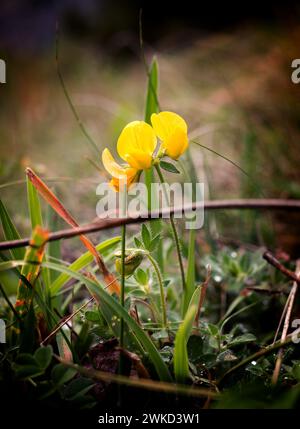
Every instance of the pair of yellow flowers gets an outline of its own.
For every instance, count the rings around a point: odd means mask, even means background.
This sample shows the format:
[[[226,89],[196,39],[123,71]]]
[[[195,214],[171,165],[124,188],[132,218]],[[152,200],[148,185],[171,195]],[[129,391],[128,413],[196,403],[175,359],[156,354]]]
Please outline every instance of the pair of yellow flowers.
[[[121,181],[126,183],[127,187],[139,180],[140,172],[148,169],[163,156],[168,156],[173,159],[176,160],[184,153],[188,146],[187,125],[183,118],[172,112],[164,111],[157,114],[152,114],[151,119],[152,126],[142,121],[134,121],[125,126],[119,137],[117,144],[117,151],[119,155],[127,164],[125,165],[120,165],[116,162],[108,149],[104,149],[102,156],[103,165],[112,178],[110,183],[116,191],[119,191]],[[161,142],[157,151],[157,137]]]

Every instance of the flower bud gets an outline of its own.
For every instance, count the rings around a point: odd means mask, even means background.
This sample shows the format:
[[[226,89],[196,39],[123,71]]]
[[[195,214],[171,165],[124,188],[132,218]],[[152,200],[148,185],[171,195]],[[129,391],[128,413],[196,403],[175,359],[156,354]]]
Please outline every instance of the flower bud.
[[[125,269],[125,276],[128,277],[132,275],[141,263],[143,259],[143,253],[137,250],[136,251],[132,251],[128,252],[125,253],[125,259],[124,263]],[[121,252],[119,251],[114,254],[116,258],[115,263],[116,269],[119,274],[121,274],[122,270],[122,263]]]

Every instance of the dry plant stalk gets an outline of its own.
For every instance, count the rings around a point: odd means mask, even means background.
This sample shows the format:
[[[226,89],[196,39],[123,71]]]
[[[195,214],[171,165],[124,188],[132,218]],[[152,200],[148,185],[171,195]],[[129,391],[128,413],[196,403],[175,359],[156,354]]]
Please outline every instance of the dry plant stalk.
[[[74,228],[78,228],[79,226],[75,220],[55,195],[39,177],[29,168],[26,169],[26,174],[29,179],[33,185],[44,199],[56,212],[61,218],[65,220],[68,224]],[[109,285],[108,289],[110,293],[120,294],[120,287],[119,283],[113,274],[109,271],[100,255],[91,241],[84,235],[80,235],[79,237],[87,249],[91,252],[103,276],[106,285]]]
[[[299,282],[295,281],[294,282],[283,311],[283,314],[286,313],[285,316],[283,328],[281,338],[281,342],[284,342],[286,340],[287,334],[289,328],[291,315],[294,303],[298,288]],[[277,359],[272,377],[272,384],[277,384],[282,363],[283,357],[283,350],[284,349],[280,348],[277,355]],[[295,273],[298,278],[300,275],[300,261],[298,258],[296,265],[296,269]],[[284,319],[282,315],[280,323]]]

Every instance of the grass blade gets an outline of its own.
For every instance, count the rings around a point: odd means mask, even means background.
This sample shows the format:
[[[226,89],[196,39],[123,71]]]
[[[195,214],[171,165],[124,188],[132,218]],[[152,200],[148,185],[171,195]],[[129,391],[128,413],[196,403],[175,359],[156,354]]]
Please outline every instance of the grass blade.
[[[16,240],[21,238],[5,206],[2,201],[1,199],[0,201],[0,216],[5,240]],[[10,251],[13,258],[14,259],[22,260],[23,259],[25,254],[25,250],[21,248],[15,248]]]
[[[151,125],[151,115],[158,112],[159,110],[158,98],[157,94],[158,88],[158,67],[157,60],[154,58],[151,65],[149,71],[146,63],[147,68],[148,82],[146,98],[144,121]],[[148,208],[152,210],[158,209],[158,203],[155,199],[151,197],[151,185],[154,180],[154,175],[153,168],[145,171],[145,183],[147,187],[148,193]],[[164,271],[163,256],[163,251],[162,242],[160,241],[155,252],[156,259],[162,272]],[[160,219],[154,220],[151,224],[151,229],[154,236],[160,233],[162,229],[162,223]]]
[[[196,235],[196,231],[195,229],[191,229],[189,233],[188,256],[188,261],[186,279],[186,291],[184,295],[183,304],[183,316],[185,315],[188,305],[193,294],[195,290],[195,249]]]
[[[196,229],[191,229],[189,233],[188,252],[188,259],[186,279],[186,289],[185,293],[183,297],[182,310],[182,316],[184,317],[186,313],[189,303],[193,294],[195,290],[196,266],[195,255],[196,233]],[[190,149],[186,153],[186,158],[188,166],[188,172],[184,169],[185,176],[187,176],[187,180],[191,182],[193,186],[192,191],[192,202],[195,202],[196,198],[195,186],[198,181],[197,173],[191,156]]]
[[[177,332],[175,340],[174,355],[174,372],[176,381],[182,383],[186,381],[189,377],[189,365],[187,349],[187,343],[190,335],[192,331],[193,325],[197,311],[199,299],[200,299],[201,287],[198,287],[195,291],[190,302],[189,306],[184,319],[179,328]]]
[[[38,195],[38,193],[36,189],[31,182],[27,176],[27,195],[29,212],[32,230],[34,230],[36,226],[38,226],[43,227],[43,223],[41,210],[40,201]]]
[[[148,73],[148,83],[146,99],[145,110],[145,114],[144,116],[145,122],[151,125],[151,115],[158,112],[157,94],[158,84],[158,71],[157,62],[154,58]],[[155,209],[152,207],[151,194],[151,184],[154,178],[153,167],[145,171],[145,183],[147,187],[148,195],[148,209]]]
[[[21,275],[29,281],[32,287],[28,287],[28,284],[21,279],[19,282],[15,307],[19,315],[24,315],[29,311],[32,301],[34,293],[34,284],[39,274],[40,270],[40,266],[42,262],[44,254],[45,245],[48,239],[48,232],[41,228],[38,224],[35,228],[32,234],[30,245],[27,247],[24,260],[24,265],[22,266]],[[14,260],[9,262],[15,262]]]
[[[61,259],[61,242],[62,241],[59,240],[55,241],[50,241],[47,247],[47,255],[49,260],[51,260],[51,258],[55,258],[57,260]],[[50,231],[54,231],[59,229],[59,219],[57,215],[52,209],[49,205],[48,207],[47,214],[47,224],[48,228]],[[51,283],[55,281],[59,274],[56,272],[52,271],[50,274],[50,279]]]
[[[45,200],[56,212],[59,216],[63,219],[71,226],[75,228],[79,227],[78,223],[75,220],[55,195],[39,177],[29,168],[27,168],[26,171],[27,176],[33,185]],[[120,286],[114,275],[110,273],[105,264],[102,258],[91,241],[84,235],[80,235],[80,239],[86,247],[91,253],[94,257],[104,278],[105,283],[109,286],[108,290],[112,293],[120,294]]]
[[[151,124],[151,115],[158,112],[159,108],[157,100],[158,80],[158,66],[156,58],[154,58],[151,65],[149,72],[148,85],[146,98],[145,113],[145,122]]]
[[[31,223],[32,231],[38,226],[43,227],[43,221],[41,207],[39,198],[37,190],[35,188],[27,177],[27,193],[28,205]],[[49,291],[50,285],[50,274],[48,269],[42,270],[42,278],[48,292]],[[47,255],[44,255],[45,260]]]
[[[70,265],[69,268],[74,271],[78,271],[84,268],[93,261],[93,257],[89,251],[83,254]],[[70,278],[70,276],[65,273],[61,273],[57,279],[51,284],[51,294],[54,295],[59,291]],[[101,243],[96,246],[97,251],[102,253],[111,249],[113,249],[116,244],[120,242],[120,237],[115,237],[105,241]]]

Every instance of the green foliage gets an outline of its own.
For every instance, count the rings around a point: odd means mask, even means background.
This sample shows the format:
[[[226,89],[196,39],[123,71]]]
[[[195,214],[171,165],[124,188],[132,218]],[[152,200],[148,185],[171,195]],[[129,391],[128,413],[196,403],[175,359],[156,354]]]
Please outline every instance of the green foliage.
[[[37,349],[33,355],[28,353],[20,353],[17,358],[14,364],[13,363],[13,368],[16,374],[17,378],[24,380],[28,379],[28,378],[32,379],[42,375],[46,370],[50,364],[52,359],[52,349],[51,345],[46,347],[42,347]]]
[[[70,265],[70,269],[74,271],[79,271],[83,269],[93,262],[93,255],[89,252],[85,252]],[[109,251],[114,249],[116,245],[120,241],[120,237],[115,237],[98,244],[96,247],[97,251],[104,254]],[[51,294],[54,295],[61,290],[61,289],[70,278],[66,273],[61,273],[51,285]]]
[[[176,167],[175,165],[169,162],[165,161],[160,161],[160,167],[164,170],[168,172],[176,174],[180,174],[180,172]]]
[[[16,240],[21,238],[5,206],[1,200],[0,201],[0,214],[2,225],[5,240]],[[10,250],[13,259],[22,260],[24,257],[24,253],[25,255],[24,249],[20,248],[15,248]]]
[[[92,293],[96,295],[99,299],[100,303],[106,304],[107,308],[110,309],[112,314],[122,317],[137,339],[142,345],[144,349],[148,354],[161,380],[170,381],[171,377],[167,368],[154,344],[140,326],[131,318],[123,307],[112,297],[95,283],[79,274],[65,267],[51,263],[45,263],[46,266],[51,269],[55,269],[61,272],[68,273],[72,277],[87,284]]]
[[[180,278],[177,265],[174,260],[174,243],[171,238],[168,222],[155,220],[143,224],[132,240],[137,249],[128,249],[129,256],[134,252],[138,256],[127,272],[124,308],[102,285],[103,277],[94,263],[91,252],[83,253],[68,266],[66,261],[61,259],[60,242],[50,245],[35,279],[32,275],[40,261],[36,260],[36,248],[32,247],[26,256],[23,248],[11,250],[10,255],[2,254],[0,263],[1,281],[8,272],[15,283],[21,279],[29,288],[31,297],[30,307],[19,321],[16,315],[14,294],[5,295],[5,288],[1,288],[0,316],[7,324],[7,345],[0,349],[0,386],[4,391],[9,383],[22,386],[36,398],[86,408],[94,407],[98,400],[96,382],[79,374],[80,368],[84,369],[93,366],[92,354],[99,345],[108,348],[101,351],[100,362],[108,354],[103,370],[114,373],[117,368],[109,366],[119,352],[120,320],[124,319],[124,347],[128,364],[127,373],[140,377],[147,374],[162,381],[193,384],[194,391],[198,387],[221,393],[209,406],[218,408],[265,407],[295,407],[299,402],[300,362],[298,349],[291,342],[283,347],[283,359],[277,387],[271,387],[278,347],[271,354],[266,347],[272,343],[277,325],[290,288],[289,281],[282,275],[269,267],[262,257],[262,251],[241,245],[233,247],[223,245],[205,230],[200,234],[195,230],[182,232],[180,239],[184,261],[186,290],[179,289]],[[145,110],[145,122],[150,123],[151,114],[158,111],[158,63],[154,59],[149,70]],[[187,181],[194,183],[199,179],[189,150],[183,164],[160,160],[160,168],[172,174],[184,174]],[[37,191],[31,182],[27,181],[28,206],[32,228],[43,224],[42,212]],[[253,148],[257,142],[256,134],[248,131],[244,142],[243,167],[255,177],[256,167]],[[0,214],[5,241],[19,239],[20,235],[4,204],[0,200]],[[99,243],[95,248],[104,256],[109,268],[116,272],[112,262],[115,249],[121,237],[113,237]],[[261,190],[249,183],[247,173],[234,162],[207,147],[212,154],[220,156],[244,174],[242,189],[245,194],[255,196]],[[203,283],[208,263],[213,270],[204,301],[198,314],[202,288],[196,285]],[[144,173],[148,190],[154,178],[152,168]],[[57,359],[78,363],[77,370],[58,363]],[[57,229],[50,209],[47,224],[51,230]],[[116,401],[115,391],[103,383],[103,388]],[[250,220],[252,227],[257,220],[256,213],[242,218]],[[149,197],[148,207],[155,210],[158,202]],[[215,172],[203,160],[209,176]],[[292,270],[296,269],[293,262],[283,261]],[[41,342],[50,334],[45,344],[51,344],[40,348]],[[80,123],[79,117],[69,98],[73,112]],[[166,308],[166,321],[162,316]],[[258,350],[261,354],[252,359]],[[57,263],[50,263],[51,257]]]
[[[189,362],[188,358],[187,345],[189,337],[190,336],[197,311],[199,303],[201,288],[199,287],[194,293],[190,303],[184,319],[177,332],[175,340],[174,349],[174,369],[175,377],[177,382],[185,382],[189,375]]]

